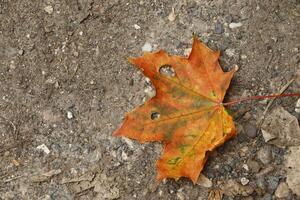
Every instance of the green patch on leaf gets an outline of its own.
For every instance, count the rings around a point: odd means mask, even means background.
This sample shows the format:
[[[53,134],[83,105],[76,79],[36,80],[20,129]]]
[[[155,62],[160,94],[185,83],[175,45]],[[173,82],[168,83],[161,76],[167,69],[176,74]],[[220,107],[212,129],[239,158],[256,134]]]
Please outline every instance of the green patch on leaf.
[[[174,157],[176,158],[169,159],[167,162],[167,164],[172,165],[177,165],[181,160],[181,158],[179,157]]]

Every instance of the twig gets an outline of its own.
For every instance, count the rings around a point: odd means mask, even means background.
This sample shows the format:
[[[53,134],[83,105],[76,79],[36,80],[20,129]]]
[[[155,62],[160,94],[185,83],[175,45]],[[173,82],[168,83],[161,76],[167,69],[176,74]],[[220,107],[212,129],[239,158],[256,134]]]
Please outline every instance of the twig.
[[[7,183],[20,178],[24,176],[22,175],[14,177],[4,180],[3,183]]]
[[[274,101],[277,97],[276,97],[272,99],[268,102],[268,103],[264,111],[257,124],[258,124],[258,130],[259,130],[263,123],[265,118],[265,116],[269,109],[273,103]],[[295,79],[291,79],[288,83],[283,86],[279,92],[279,94],[282,94],[290,85],[294,80]]]

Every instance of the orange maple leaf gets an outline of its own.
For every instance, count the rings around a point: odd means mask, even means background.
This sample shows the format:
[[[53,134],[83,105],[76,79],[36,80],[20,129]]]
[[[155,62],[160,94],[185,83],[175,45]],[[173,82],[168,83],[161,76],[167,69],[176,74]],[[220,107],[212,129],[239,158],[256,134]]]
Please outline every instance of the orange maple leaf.
[[[228,88],[233,75],[236,70],[234,69],[229,72],[222,72],[218,59],[221,51],[213,51],[200,42],[198,38],[194,37],[192,50],[188,58],[177,56],[170,56],[166,52],[161,50],[155,53],[146,53],[141,57],[130,59],[130,62],[139,67],[143,72],[145,76],[149,77],[156,89],[156,96],[149,100],[142,106],[127,114],[124,123],[114,134],[116,136],[125,136],[129,138],[136,139],[142,143],[152,141],[162,141],[164,145],[163,155],[157,162],[157,180],[160,181],[165,178],[173,178],[177,180],[181,177],[189,177],[195,184],[200,173],[203,168],[207,158],[206,152],[211,151],[236,134],[235,126],[231,116],[226,111],[222,103],[223,99]],[[163,72],[167,70],[174,72],[167,74]]]

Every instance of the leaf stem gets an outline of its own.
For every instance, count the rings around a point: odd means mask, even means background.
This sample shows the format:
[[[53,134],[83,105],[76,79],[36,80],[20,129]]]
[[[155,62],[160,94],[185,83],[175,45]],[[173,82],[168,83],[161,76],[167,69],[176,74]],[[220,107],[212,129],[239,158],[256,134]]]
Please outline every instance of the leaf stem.
[[[292,93],[288,94],[276,94],[270,95],[256,96],[252,96],[246,97],[239,99],[233,100],[229,102],[223,103],[224,106],[228,106],[235,105],[239,103],[244,101],[255,100],[265,99],[281,97],[285,97],[298,96],[300,97],[300,93]]]

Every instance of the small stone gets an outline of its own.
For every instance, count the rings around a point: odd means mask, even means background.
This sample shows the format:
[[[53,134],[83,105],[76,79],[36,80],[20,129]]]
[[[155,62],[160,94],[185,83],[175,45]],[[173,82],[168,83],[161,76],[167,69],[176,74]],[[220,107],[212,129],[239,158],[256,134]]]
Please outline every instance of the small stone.
[[[147,86],[144,90],[144,91],[149,98],[151,98],[155,96],[156,92],[154,88],[150,86]]]
[[[261,128],[262,132],[264,138],[268,143],[273,144],[281,148],[288,146],[296,146],[300,144],[300,128],[298,123],[298,119],[294,116],[292,115],[282,107],[278,106],[270,112],[270,114],[265,118],[264,123],[263,123]]]
[[[248,179],[244,177],[242,177],[241,180],[240,180],[242,185],[247,185],[249,183],[249,179]]]
[[[278,186],[275,192],[275,196],[278,198],[287,198],[289,195],[289,190],[288,186],[285,182],[281,182]]]
[[[48,13],[48,14],[52,14],[54,10],[52,6],[51,5],[47,5],[49,6],[44,7],[44,11]]]
[[[74,117],[72,112],[71,111],[67,111],[67,118],[69,119],[73,119]]]
[[[24,54],[24,50],[20,49],[18,52],[19,55],[23,55]]]
[[[264,195],[261,199],[262,200],[272,200],[272,195],[268,193]]]
[[[256,173],[258,173],[261,167],[260,167],[259,163],[253,160],[249,160],[247,163],[248,167],[250,168],[251,172]]]
[[[272,156],[271,149],[269,147],[265,147],[261,149],[257,152],[257,157],[259,161],[260,161],[264,164],[269,164],[272,160]]]
[[[243,164],[242,168],[243,167],[246,171],[249,171],[249,166],[247,164]]]
[[[240,22],[236,23],[231,23],[229,24],[229,28],[234,29],[242,26],[242,23]]]
[[[11,154],[10,153],[9,151],[5,151],[4,154],[5,157],[7,157]]]
[[[188,48],[184,50],[184,56],[189,56],[191,52],[192,48]]]
[[[198,179],[197,184],[203,187],[208,188],[212,187],[212,181],[202,174],[201,173]]]
[[[224,30],[223,31],[223,27],[222,22],[221,24],[218,20],[215,27],[215,30],[214,30],[216,34],[222,34]]]
[[[225,50],[225,54],[229,57],[234,57],[236,54],[235,49],[231,49],[229,48]]]
[[[147,42],[143,45],[142,50],[144,52],[151,52],[152,51],[152,47],[150,43],[148,42]]]
[[[295,75],[295,80],[294,78],[296,86],[299,87],[300,85],[300,69],[297,69]]]
[[[90,83],[91,85],[95,85],[97,83],[93,80],[91,80]]]
[[[44,153],[49,154],[50,152],[49,148],[44,144],[37,146],[36,148],[43,151]]]
[[[296,103],[295,110],[295,112],[300,113],[300,98],[299,98]]]
[[[74,51],[73,54],[76,58],[77,57],[79,56],[79,53],[76,51]]]
[[[245,119],[246,121],[251,119],[252,117],[251,113],[250,112],[246,112],[244,116],[243,117],[244,121]]]
[[[134,23],[134,28],[137,30],[141,29],[141,27],[139,25],[135,24]]]
[[[247,59],[247,55],[243,54],[241,56],[242,61],[243,60]]]
[[[292,191],[294,193],[299,197],[300,197],[300,175],[299,177],[300,171],[300,146],[295,146],[297,147],[290,147],[289,150],[290,151],[285,157],[286,162],[285,163],[285,169],[287,173],[287,177],[286,181],[288,185],[288,186]]]
[[[177,191],[177,195],[176,193],[178,200],[185,200],[185,197],[182,191],[181,189],[181,191]]]
[[[268,176],[266,179],[266,180],[268,184],[268,189],[270,193],[274,193],[275,191],[278,186],[279,182],[279,178],[275,176]]]
[[[266,193],[266,183],[264,178],[262,177],[258,178],[257,178],[256,182],[256,186],[257,186],[255,190],[258,194],[259,195],[261,196]]]
[[[83,31],[80,31],[79,34],[81,37],[83,35]]]
[[[276,138],[276,136],[271,133],[266,131],[262,129],[261,132],[262,130],[262,134],[265,142],[268,142]]]
[[[175,21],[176,17],[175,12],[175,10],[173,6],[172,9],[169,15],[168,16],[168,20],[172,22]]]
[[[123,150],[121,154],[122,160],[126,161],[128,158],[127,154],[126,154]]]
[[[254,125],[250,123],[248,123],[244,126],[244,130],[247,136],[251,138],[255,138],[257,135],[257,127]]]
[[[227,181],[222,185],[221,186],[222,193],[226,194],[228,196],[233,198],[234,197],[238,195],[245,196],[243,197],[251,195],[254,191],[254,189],[250,186],[246,185],[244,186],[240,184],[234,180],[231,179]]]

